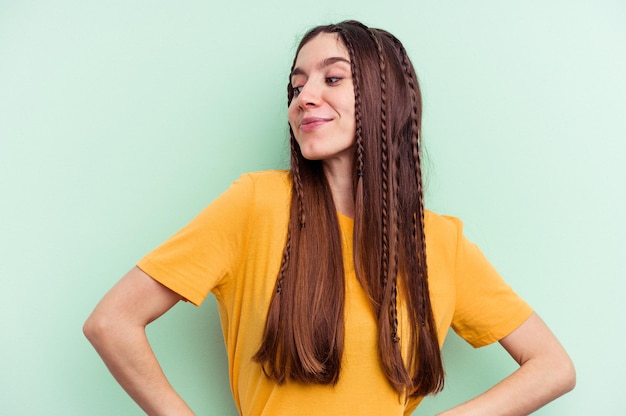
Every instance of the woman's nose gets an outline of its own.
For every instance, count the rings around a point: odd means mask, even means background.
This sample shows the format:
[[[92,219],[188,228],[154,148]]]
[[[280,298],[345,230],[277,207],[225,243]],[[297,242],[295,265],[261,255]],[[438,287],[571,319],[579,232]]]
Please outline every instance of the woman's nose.
[[[297,97],[298,98],[298,102],[300,106],[307,107],[314,106],[318,104],[320,100],[320,93],[319,88],[316,88],[315,85],[309,82],[304,85],[301,90]]]

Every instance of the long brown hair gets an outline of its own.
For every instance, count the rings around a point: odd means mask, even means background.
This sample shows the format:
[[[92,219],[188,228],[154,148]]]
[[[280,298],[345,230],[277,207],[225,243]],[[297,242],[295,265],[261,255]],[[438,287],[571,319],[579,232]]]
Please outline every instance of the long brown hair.
[[[428,289],[420,154],[421,122],[421,95],[415,71],[400,41],[385,30],[369,28],[357,21],[346,21],[341,23],[313,28],[302,39],[296,53],[309,41],[321,33],[335,33],[347,48],[351,62],[355,99],[356,126],[354,184],[355,193],[354,262],[357,277],[370,298],[373,310],[378,318],[379,352],[382,368],[395,391],[413,396],[421,396],[440,391],[443,385],[444,374]],[[308,383],[334,384],[338,381],[344,344],[344,274],[339,225],[334,202],[320,162],[304,159],[291,131],[291,161],[292,195],[287,237],[275,292],[271,300],[261,346],[253,358],[262,365],[267,376],[278,383],[290,380]],[[409,326],[407,355],[403,360],[398,329],[398,300],[404,303]],[[288,103],[292,100],[294,91],[288,84]]]

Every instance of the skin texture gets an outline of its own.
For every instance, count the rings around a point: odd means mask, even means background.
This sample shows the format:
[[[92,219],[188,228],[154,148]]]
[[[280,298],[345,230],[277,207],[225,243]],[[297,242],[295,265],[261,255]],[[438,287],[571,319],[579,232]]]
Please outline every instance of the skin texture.
[[[158,318],[180,300],[180,296],[154,280],[140,269],[135,267],[114,286],[98,304],[84,325],[83,331],[118,382],[148,415],[194,415],[191,410],[174,390],[164,375],[147,339],[145,329],[148,324]]]
[[[292,86],[297,90],[288,110],[288,119],[303,156],[311,160],[322,160],[337,209],[345,215],[354,216],[354,211],[351,172],[354,156],[355,130],[355,99],[348,51],[336,34],[322,33],[311,40],[299,52],[291,79]],[[311,120],[319,120],[313,123],[302,125]]]
[[[354,104],[354,92],[349,64],[341,60],[349,60],[347,50],[336,35],[321,34],[305,45],[297,58],[291,85],[299,89],[288,110],[288,118],[303,155],[307,158],[323,161],[323,165],[337,209],[346,215],[354,216],[354,202],[352,185],[354,133],[355,129]],[[108,292],[96,307],[84,325],[83,331],[119,383],[148,415],[191,415],[194,414],[168,382],[147,340],[145,328],[181,300],[180,296],[154,280],[136,266]],[[519,364],[520,368],[482,395],[440,414],[447,416],[470,415],[526,415],[572,389],[575,384],[575,372],[571,360],[554,335],[537,315],[533,314],[530,318],[500,343]],[[302,121],[308,116],[320,119],[303,128]]]
[[[301,49],[292,72],[291,83],[294,90],[294,97],[288,109],[288,119],[304,157],[311,160],[324,160],[327,164],[332,160],[339,160],[350,165],[352,159],[355,131],[355,102],[349,55],[347,50],[336,35],[323,33],[315,37]]]
[[[441,413],[442,416],[473,415],[499,415],[504,416],[527,415],[574,388],[576,376],[573,364],[568,355],[554,335],[538,315],[534,314],[518,328],[499,342],[521,367],[516,371],[483,394],[451,410]]]

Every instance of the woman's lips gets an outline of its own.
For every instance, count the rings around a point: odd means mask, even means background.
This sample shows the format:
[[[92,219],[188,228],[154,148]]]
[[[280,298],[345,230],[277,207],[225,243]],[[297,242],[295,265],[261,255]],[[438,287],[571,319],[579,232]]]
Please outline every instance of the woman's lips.
[[[309,132],[314,130],[320,126],[332,120],[331,118],[315,117],[304,117],[300,123],[300,130],[305,132]]]

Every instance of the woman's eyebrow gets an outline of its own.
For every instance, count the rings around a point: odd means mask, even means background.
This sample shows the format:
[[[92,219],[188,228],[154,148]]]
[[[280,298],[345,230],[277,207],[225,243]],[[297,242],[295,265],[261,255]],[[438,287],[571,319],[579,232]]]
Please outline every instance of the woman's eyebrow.
[[[316,67],[318,69],[322,69],[338,62],[342,62],[350,65],[350,61],[348,59],[341,57],[328,57],[321,61]],[[296,75],[306,75],[306,72],[300,68],[296,66],[291,72],[290,78]]]

